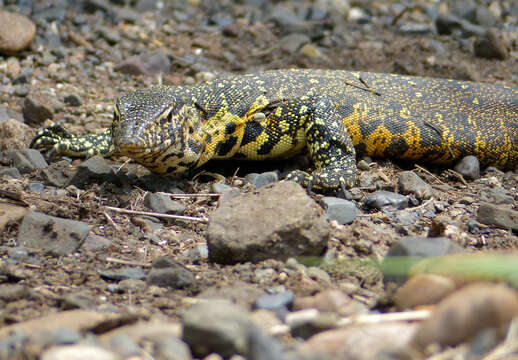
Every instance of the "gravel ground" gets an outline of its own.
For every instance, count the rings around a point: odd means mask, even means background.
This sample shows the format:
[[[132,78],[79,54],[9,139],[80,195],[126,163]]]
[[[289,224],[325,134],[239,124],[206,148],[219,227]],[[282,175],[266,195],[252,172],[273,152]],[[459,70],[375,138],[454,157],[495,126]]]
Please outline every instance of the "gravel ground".
[[[295,1],[223,0],[153,1],[64,0],[0,1],[0,359],[284,359],[340,359],[479,358],[498,359],[517,354],[516,334],[505,328],[518,313],[517,277],[518,179],[516,170],[505,173],[493,168],[479,169],[476,159],[468,158],[454,170],[376,159],[360,159],[357,185],[347,193],[307,193],[296,184],[277,181],[290,169],[311,166],[304,156],[281,162],[248,163],[228,162],[211,164],[179,178],[162,178],[123,158],[47,159],[27,146],[38,129],[55,122],[75,133],[100,132],[111,124],[114,99],[128,91],[160,83],[172,85],[191,84],[227,74],[286,68],[322,68],[386,72],[479,81],[518,87],[518,5],[513,1],[415,1],[411,7],[397,1]],[[391,265],[390,259],[423,257],[429,263]]]

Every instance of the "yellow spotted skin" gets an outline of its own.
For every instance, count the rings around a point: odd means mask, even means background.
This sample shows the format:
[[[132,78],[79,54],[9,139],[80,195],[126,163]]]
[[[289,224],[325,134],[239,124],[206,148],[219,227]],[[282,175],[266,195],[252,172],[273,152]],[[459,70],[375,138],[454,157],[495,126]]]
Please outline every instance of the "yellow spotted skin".
[[[308,149],[316,168],[311,174],[298,170],[289,174],[287,178],[308,186],[323,188],[349,187],[353,185],[356,172],[355,160],[357,155],[397,159],[406,159],[448,165],[467,155],[475,155],[483,165],[492,165],[502,169],[516,169],[518,162],[518,88],[453,80],[404,76],[392,74],[327,70],[278,70],[261,73],[232,76],[188,87],[155,87],[130,93],[117,100],[112,127],[103,134],[78,136],[70,134],[58,126],[42,130],[32,142],[31,147],[53,149],[56,153],[77,156],[117,153],[128,156],[157,173],[180,173],[200,166],[210,160],[235,158],[254,160],[285,158]]]

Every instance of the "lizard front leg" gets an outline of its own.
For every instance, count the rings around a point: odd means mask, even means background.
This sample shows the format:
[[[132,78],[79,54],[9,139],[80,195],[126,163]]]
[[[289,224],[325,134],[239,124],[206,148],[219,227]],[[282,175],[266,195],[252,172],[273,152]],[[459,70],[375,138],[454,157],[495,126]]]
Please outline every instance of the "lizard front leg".
[[[305,123],[305,132],[307,145],[311,156],[315,165],[316,170],[311,174],[298,170],[291,172],[285,179],[295,181],[309,188],[314,187],[322,189],[351,188],[354,185],[356,173],[356,160],[355,151],[352,140],[342,120],[338,107],[330,100],[324,97],[320,97],[313,101],[313,108]]]
[[[92,134],[78,135],[72,134],[58,124],[54,124],[39,131],[30,144],[30,148],[50,150],[49,157],[56,155],[62,155],[74,157],[90,157],[95,155],[110,156],[114,151],[110,128],[101,134]]]

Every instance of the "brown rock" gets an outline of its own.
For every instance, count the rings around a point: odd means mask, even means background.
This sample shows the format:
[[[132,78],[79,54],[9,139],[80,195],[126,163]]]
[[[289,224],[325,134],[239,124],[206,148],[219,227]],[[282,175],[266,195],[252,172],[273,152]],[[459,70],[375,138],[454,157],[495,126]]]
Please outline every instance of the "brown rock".
[[[2,231],[8,223],[16,222],[20,220],[28,213],[28,209],[25,207],[12,204],[4,203],[0,203],[0,231]]]
[[[498,29],[492,28],[488,30],[486,35],[481,37],[477,38],[474,44],[474,51],[476,56],[489,59],[495,59],[504,60],[509,56],[508,46],[507,42],[502,33],[500,33]]]
[[[348,316],[359,312],[363,312],[365,308],[361,306],[348,296],[341,291],[337,290],[327,290],[321,292],[314,296],[304,297],[299,297],[295,298],[293,306],[295,310],[302,309],[315,308],[323,312],[331,312],[339,314],[343,316]]]
[[[465,287],[446,297],[436,308],[430,318],[421,323],[412,341],[419,347],[425,347],[431,344],[438,344],[442,346],[455,346],[473,337],[482,330],[493,327],[497,328],[506,324],[514,317],[518,315],[518,293],[510,288],[502,284],[484,283],[477,283]]]
[[[315,335],[302,345],[302,351],[311,351],[320,352],[346,360],[370,360],[380,358],[378,353],[402,348],[408,345],[416,329],[416,324],[400,323],[378,323],[380,324],[359,325],[355,325],[343,328],[325,331]]]
[[[144,339],[162,336],[181,337],[182,331],[182,327],[180,323],[174,322],[166,322],[156,321],[154,322],[142,322],[117,328],[99,336],[98,339],[101,343],[108,344],[113,339],[119,336],[123,335],[128,337],[136,343],[138,343]]]
[[[398,309],[400,310],[413,308],[417,306],[435,304],[441,300],[446,296],[455,290],[455,282],[451,279],[447,277],[433,274],[421,274],[413,277],[406,281],[406,283],[396,291],[393,299]]]
[[[275,329],[283,326],[283,322],[278,318],[276,314],[272,311],[260,309],[261,310],[256,310],[251,313],[250,316],[253,322],[266,333],[272,333]]]
[[[68,329],[82,332],[93,331],[97,329],[107,329],[118,324],[135,321],[137,319],[128,318],[123,315],[115,313],[107,313],[85,310],[73,310],[66,311],[11,325],[0,328],[0,339],[4,339],[12,333],[19,331],[24,331],[25,333],[32,334],[36,332],[45,332],[49,333],[58,329]]]
[[[285,261],[289,257],[305,255],[320,255],[326,247],[330,229],[330,225],[325,219],[323,209],[296,183],[283,181],[275,183],[262,187],[254,192],[241,195],[224,203],[212,213],[207,231],[207,240],[209,251],[209,257],[211,261],[227,264],[250,261],[256,262],[271,258]]]
[[[11,13],[4,11],[0,11],[0,53],[9,54],[17,53],[29,47],[35,35],[36,27],[32,21],[24,15]]]
[[[14,119],[9,119],[5,121],[0,123],[0,151],[6,151],[16,149],[27,148],[31,140],[34,136],[36,132],[34,129],[21,122]]]

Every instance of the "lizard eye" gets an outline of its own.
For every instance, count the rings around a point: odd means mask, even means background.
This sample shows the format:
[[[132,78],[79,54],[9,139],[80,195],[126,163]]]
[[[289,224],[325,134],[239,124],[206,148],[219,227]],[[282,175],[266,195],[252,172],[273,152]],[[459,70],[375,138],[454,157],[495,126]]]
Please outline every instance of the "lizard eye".
[[[169,122],[172,121],[173,113],[172,109],[168,114],[167,117],[167,119]]]

